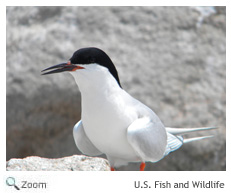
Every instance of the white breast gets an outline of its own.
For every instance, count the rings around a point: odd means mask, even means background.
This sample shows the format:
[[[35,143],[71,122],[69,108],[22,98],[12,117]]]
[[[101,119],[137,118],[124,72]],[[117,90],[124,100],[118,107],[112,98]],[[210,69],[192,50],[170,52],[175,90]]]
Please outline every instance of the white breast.
[[[93,64],[91,64],[86,66],[89,69],[80,70],[75,73],[71,73],[74,77],[79,87],[81,94],[82,100],[81,104],[82,108],[82,117],[81,117],[84,129],[86,134],[93,144],[102,152],[108,155],[115,157],[137,157],[133,149],[127,140],[127,128],[134,120],[138,118],[137,114],[128,103],[131,102],[132,97],[126,93],[123,89],[121,89],[116,81],[106,68]]]
[[[138,118],[137,114],[128,107],[125,102],[122,98],[122,96],[117,94],[116,97],[112,96],[109,96],[106,98],[99,97],[98,100],[96,96],[94,101],[90,100],[87,96],[82,98],[82,120],[86,134],[92,142],[99,150],[108,155],[111,155],[117,157],[123,157],[128,155],[133,156],[134,152],[127,140],[127,128],[134,120]]]

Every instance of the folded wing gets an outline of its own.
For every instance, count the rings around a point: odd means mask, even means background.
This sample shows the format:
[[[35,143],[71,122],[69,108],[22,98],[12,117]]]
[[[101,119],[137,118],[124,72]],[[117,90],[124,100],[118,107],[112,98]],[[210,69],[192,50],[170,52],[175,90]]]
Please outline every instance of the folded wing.
[[[155,122],[151,120],[147,117],[143,117],[136,120],[128,127],[127,132],[127,137],[128,141],[142,161],[148,161],[155,162],[160,160],[164,155],[167,143],[167,137],[165,129],[162,123],[158,120]]]
[[[101,155],[102,153],[95,147],[87,136],[84,130],[84,128],[81,120],[74,126],[73,130],[73,134],[76,145],[80,151],[84,154],[92,156]]]

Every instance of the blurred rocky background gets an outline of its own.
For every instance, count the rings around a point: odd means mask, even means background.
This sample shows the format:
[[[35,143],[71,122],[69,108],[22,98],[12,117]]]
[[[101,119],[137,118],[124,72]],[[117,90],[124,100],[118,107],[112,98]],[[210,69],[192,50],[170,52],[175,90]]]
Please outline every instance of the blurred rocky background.
[[[40,156],[50,158],[58,158],[75,154],[81,154],[75,146],[72,134],[72,128],[81,117],[80,93],[71,75],[66,73],[44,76],[39,75],[41,70],[52,65],[67,61],[75,50],[84,47],[94,46],[103,49],[111,58],[118,70],[123,88],[133,96],[152,108],[166,126],[177,127],[188,127],[219,126],[218,130],[202,133],[202,135],[215,135],[214,138],[188,144],[157,163],[148,163],[146,170],[226,170],[226,124],[226,79],[225,75],[226,65],[226,11],[225,7],[7,7],[6,12],[7,23],[6,49],[7,53],[6,64],[7,85],[6,104],[6,122],[7,126],[6,139],[7,151],[6,160],[31,156]],[[128,166],[119,168],[119,170],[138,170],[138,164],[129,164]]]

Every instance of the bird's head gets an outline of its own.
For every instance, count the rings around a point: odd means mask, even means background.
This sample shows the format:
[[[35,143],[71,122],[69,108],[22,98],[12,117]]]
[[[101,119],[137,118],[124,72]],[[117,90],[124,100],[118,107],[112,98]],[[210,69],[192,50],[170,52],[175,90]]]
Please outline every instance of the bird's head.
[[[44,73],[41,75],[46,75],[55,73],[66,72],[64,71],[72,72],[76,72],[82,70],[88,71],[90,70],[94,70],[94,69],[93,65],[102,67],[107,68],[111,75],[115,78],[121,88],[121,86],[117,71],[113,63],[109,57],[105,52],[100,49],[92,47],[87,47],[89,48],[84,48],[77,50],[69,60],[68,62],[63,63],[52,66],[43,70],[42,71],[42,72],[47,71],[49,71]]]

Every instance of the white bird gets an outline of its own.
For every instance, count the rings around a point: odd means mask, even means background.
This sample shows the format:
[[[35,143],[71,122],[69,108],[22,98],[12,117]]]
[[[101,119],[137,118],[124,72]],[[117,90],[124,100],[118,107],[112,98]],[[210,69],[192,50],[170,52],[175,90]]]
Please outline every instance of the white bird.
[[[216,127],[194,128],[189,129],[183,128],[173,128],[165,127],[157,115],[148,107],[128,94],[121,86],[117,71],[113,63],[107,54],[98,48],[90,47],[80,49],[75,52],[68,62],[59,64],[43,70],[44,71],[51,70],[42,75],[67,71],[72,74],[80,90],[82,99],[81,104],[82,109],[80,121],[75,124],[73,131],[74,138],[77,148],[84,154],[94,156],[105,154],[110,164],[112,172],[117,167],[128,164],[130,162],[141,162],[140,169],[142,172],[145,167],[145,162],[157,162],[172,152],[178,149],[185,143],[210,137],[209,136],[185,139],[181,135],[191,132],[214,129]]]

